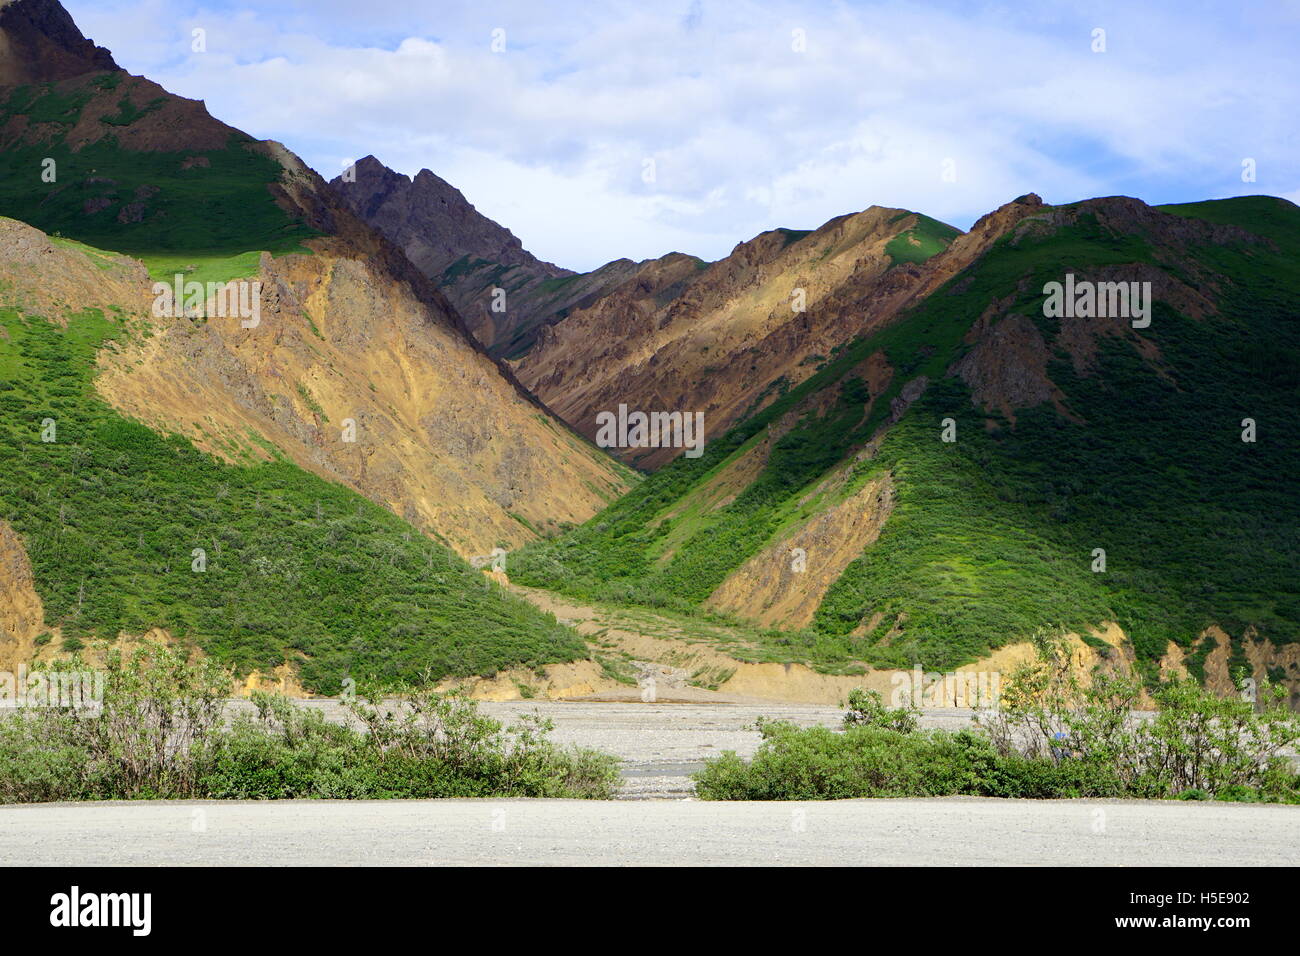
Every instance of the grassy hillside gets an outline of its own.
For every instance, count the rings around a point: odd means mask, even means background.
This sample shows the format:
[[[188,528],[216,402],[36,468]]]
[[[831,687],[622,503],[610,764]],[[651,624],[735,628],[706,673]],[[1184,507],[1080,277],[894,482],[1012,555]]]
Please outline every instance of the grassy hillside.
[[[1300,521],[1300,452],[1294,416],[1300,379],[1300,210],[1277,199],[1252,198],[1171,208],[1173,214],[1242,227],[1267,240],[1191,244],[1135,228],[1116,232],[1083,206],[1067,225],[1005,236],[989,254],[894,325],[848,346],[814,377],[709,446],[700,460],[677,460],[589,523],[557,540],[530,545],[512,560],[512,579],[599,599],[696,610],[732,570],[829,502],[808,497],[819,480],[878,431],[903,383],[925,374],[931,385],[887,432],[875,456],[857,463],[836,501],[887,469],[893,476],[898,499],[880,537],[831,586],[809,630],[770,638],[820,661],[863,660],[878,666],[953,667],[1052,622],[1079,629],[1112,618],[1126,628],[1147,668],[1171,640],[1188,647],[1207,624],[1220,623],[1236,638],[1248,624],[1279,643],[1300,639],[1300,589],[1296,576]],[[974,407],[967,386],[947,372],[968,350],[971,323],[998,299],[1000,313],[1026,315],[1053,344],[1059,321],[1042,317],[1042,285],[1066,272],[1145,263],[1215,291],[1220,314],[1192,319],[1158,300],[1146,339],[1159,350],[1154,364],[1123,337],[1100,338],[1095,373],[1080,376],[1058,342],[1046,369],[1073,417],[1062,416],[1049,403],[1018,410],[1014,424],[998,412]],[[693,507],[706,483],[799,402],[829,388],[832,399],[779,440],[763,471],[722,508]],[[849,370],[881,350],[896,374],[869,417],[862,416],[866,388]],[[940,442],[940,421],[950,417],[957,422],[957,442]],[[1258,442],[1241,442],[1241,419],[1258,422]],[[1096,547],[1107,552],[1106,573],[1090,570]]]
[[[438,675],[488,673],[513,664],[534,665],[586,656],[584,646],[574,633],[486,581],[481,574],[380,506],[284,461],[242,466],[223,464],[176,437],[167,438],[119,415],[95,396],[91,383],[96,349],[124,335],[149,333],[93,310],[70,317],[65,326],[0,306],[0,513],[24,538],[49,626],[61,626],[65,640],[142,632],[157,625],[192,640],[214,658],[245,670],[299,660],[303,683],[312,691],[336,692],[343,677],[416,678],[427,665]],[[54,420],[58,441],[42,442],[42,421]],[[193,571],[194,548],[206,551],[206,571]]]
[[[960,234],[960,230],[927,216],[909,213],[904,215],[914,215],[917,221],[913,227],[900,234],[886,245],[885,251],[894,264],[905,263],[921,263],[946,249],[953,239]]]
[[[49,233],[141,258],[155,277],[169,277],[180,270],[203,282],[254,275],[258,252],[306,252],[300,241],[316,234],[278,207],[268,187],[279,180],[282,171],[275,161],[250,147],[255,141],[233,130],[223,149],[169,151],[122,149],[118,136],[152,111],[149,107],[136,108],[122,92],[137,80],[120,73],[105,73],[56,85],[26,86],[0,90],[0,129],[11,123],[44,124],[0,150],[0,214],[29,223]],[[103,112],[106,97],[118,107],[98,117],[99,139],[69,144],[68,135],[85,113]],[[47,159],[55,160],[55,182],[42,181]]]

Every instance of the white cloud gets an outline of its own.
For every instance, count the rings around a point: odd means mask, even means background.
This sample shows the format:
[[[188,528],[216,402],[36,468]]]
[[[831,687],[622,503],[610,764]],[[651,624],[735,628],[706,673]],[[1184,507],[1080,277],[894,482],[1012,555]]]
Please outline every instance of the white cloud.
[[[427,166],[458,187],[486,214],[508,226],[539,256],[580,269],[620,256],[643,258],[676,249],[714,259],[761,230],[781,225],[804,228],[872,204],[911,207],[962,226],[1012,197],[1034,189],[1053,202],[1128,191],[1153,201],[1190,200],[1233,190],[1243,155],[1259,160],[1260,182],[1238,192],[1281,191],[1300,179],[1293,120],[1296,110],[1295,19],[1283,9],[1246,21],[1189,17],[1181,5],[1138,11],[1101,4],[1081,18],[1066,4],[1036,7],[1032,15],[996,7],[957,13],[892,4],[811,6],[792,2],[681,3],[675,8],[640,3],[446,4],[434,14],[388,0],[356,4],[324,0],[305,11],[271,1],[254,13],[242,8],[116,0],[91,12],[70,6],[85,31],[114,50],[120,62],[184,95],[204,98],[213,114],[255,135],[282,140],[328,177],[346,160],[370,153],[408,174]],[[199,23],[208,30],[208,53],[188,54],[189,28]],[[1089,32],[1099,23],[1107,28],[1108,52],[1091,53]],[[506,53],[490,51],[491,30],[506,30]],[[795,28],[806,31],[807,52],[790,49]],[[955,161],[957,182],[940,179],[940,163]],[[655,159],[656,183],[641,181],[645,159]]]

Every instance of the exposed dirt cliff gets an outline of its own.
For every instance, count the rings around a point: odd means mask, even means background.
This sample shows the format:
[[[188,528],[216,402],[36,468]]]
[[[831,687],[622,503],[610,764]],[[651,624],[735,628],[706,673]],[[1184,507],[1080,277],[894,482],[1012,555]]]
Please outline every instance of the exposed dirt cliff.
[[[35,639],[42,632],[44,620],[42,603],[34,588],[31,567],[22,541],[7,522],[0,520],[0,670],[13,671],[18,665],[31,659],[35,653]]]

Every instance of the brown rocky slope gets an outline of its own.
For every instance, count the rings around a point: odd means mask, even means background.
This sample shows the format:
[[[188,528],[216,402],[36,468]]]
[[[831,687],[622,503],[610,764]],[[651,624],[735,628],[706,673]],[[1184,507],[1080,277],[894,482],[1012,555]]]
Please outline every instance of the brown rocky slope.
[[[562,317],[569,309],[592,302],[611,287],[627,278],[639,264],[620,259],[582,275],[540,260],[524,249],[512,232],[478,212],[460,191],[426,168],[412,179],[389,168],[369,155],[329,183],[333,190],[354,213],[397,245],[423,274],[432,280],[463,315],[474,338],[495,355],[517,355],[531,347],[541,327]]]
[[[878,207],[836,218],[809,234],[774,229],[738,246],[727,258],[708,265],[676,253],[646,264],[631,278],[587,308],[578,309],[542,332],[537,345],[515,365],[520,380],[583,435],[596,437],[596,415],[626,403],[630,409],[703,412],[707,435],[716,436],[813,374],[828,357],[856,337],[883,326],[978,258],[1010,225],[1041,210],[1040,198],[1030,195],[1003,206],[923,262],[899,253],[900,244],[912,243],[925,218],[903,210]],[[681,449],[622,449],[624,460],[643,468],[655,469],[675,457]]]

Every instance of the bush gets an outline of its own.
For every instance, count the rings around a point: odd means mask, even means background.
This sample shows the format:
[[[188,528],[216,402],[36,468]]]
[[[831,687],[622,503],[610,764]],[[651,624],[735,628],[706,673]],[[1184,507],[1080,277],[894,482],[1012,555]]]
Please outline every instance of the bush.
[[[346,702],[357,727],[327,721],[321,714],[269,693],[253,695],[254,712],[224,717],[232,675],[209,660],[191,660],[184,651],[147,644],[129,655],[110,654],[99,713],[77,713],[70,707],[23,708],[0,717],[0,803],[103,799],[168,799],[411,798],[492,796],[610,798],[618,786],[617,759],[597,751],[559,748],[548,740],[551,722],[527,715],[509,727],[480,714],[473,700],[416,686],[385,705],[377,689],[367,698]],[[82,668],[76,661],[55,665],[63,671]]]
[[[916,711],[885,709],[877,692],[853,691],[842,733],[824,727],[802,728],[786,722],[759,722],[763,740],[753,760],[747,764],[730,751],[707,763],[694,779],[701,799],[823,799],[965,795],[1025,798],[1135,797],[1300,803],[1300,779],[1285,752],[1300,739],[1300,719],[1283,707],[1284,692],[1264,686],[1262,705],[1237,697],[1219,698],[1189,680],[1165,684],[1155,695],[1158,711],[1153,715],[1135,711],[1142,687],[1136,679],[1097,671],[1086,688],[1074,678],[1064,640],[1048,632],[1038,636],[1039,659],[1012,674],[1001,708],[978,715],[979,732],[916,731]]]
[[[885,708],[880,692],[872,690],[855,689],[849,693],[848,703],[849,709],[844,719],[845,726],[875,726],[898,731],[904,733],[910,733],[916,729],[919,712],[914,706],[899,708]]]
[[[999,754],[987,737],[973,732],[918,731],[904,732],[877,726],[849,725],[842,733],[824,727],[802,728],[778,721],[761,725],[764,739],[753,761],[746,763],[730,751],[711,761],[695,776],[697,796],[712,800],[806,800],[878,797],[926,797],[964,795],[1028,798],[1118,796],[1120,789],[1113,775],[1093,766]]]
[[[1296,774],[1286,754],[1300,739],[1300,719],[1285,706],[1286,689],[1263,683],[1255,701],[1238,696],[1219,697],[1190,680],[1168,681],[1153,694],[1157,709],[1154,716],[1137,711],[1143,689],[1139,679],[1098,669],[1087,686],[1081,685],[1070,666],[1068,650],[1061,634],[1041,633],[1036,637],[1038,660],[1022,666],[1010,677],[1002,708],[978,717],[1002,755],[1021,753],[1037,758],[1104,768],[1118,779],[1125,796],[1171,798],[1188,791],[1203,792],[1217,799],[1241,799],[1297,800]]]

